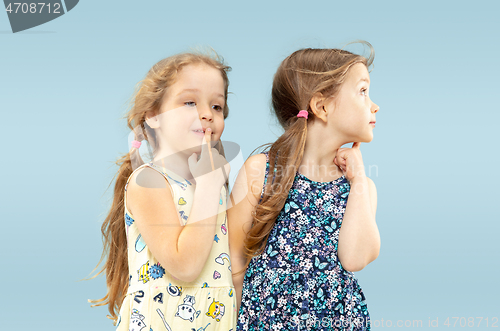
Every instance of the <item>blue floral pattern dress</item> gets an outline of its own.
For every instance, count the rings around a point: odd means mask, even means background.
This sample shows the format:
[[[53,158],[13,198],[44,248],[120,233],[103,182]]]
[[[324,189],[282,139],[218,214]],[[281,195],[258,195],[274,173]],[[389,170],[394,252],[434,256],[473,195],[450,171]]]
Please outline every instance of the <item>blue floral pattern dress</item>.
[[[364,294],[353,273],[343,269],[337,254],[339,232],[345,210],[350,189],[348,180],[343,176],[331,182],[315,182],[297,172],[295,179],[285,204],[278,217],[269,237],[263,253],[253,258],[246,271],[242,291],[242,298],[236,330],[370,330],[370,320]],[[269,160],[266,152],[267,161],[264,187],[269,173]]]

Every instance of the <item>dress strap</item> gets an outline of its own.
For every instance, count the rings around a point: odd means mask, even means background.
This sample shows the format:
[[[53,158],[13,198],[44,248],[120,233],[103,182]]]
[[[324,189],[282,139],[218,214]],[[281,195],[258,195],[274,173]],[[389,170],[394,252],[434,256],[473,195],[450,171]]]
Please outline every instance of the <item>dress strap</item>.
[[[264,152],[266,153],[262,153],[266,156],[266,165],[265,176],[263,185],[259,202],[259,204],[262,200],[263,196],[266,184],[267,184],[267,179],[269,172],[269,154],[268,152]]]
[[[128,184],[130,180],[136,171],[138,171],[143,168],[148,167],[158,172],[168,181],[169,181],[169,177],[168,174],[163,171],[163,169],[156,165],[151,162],[149,163],[147,163],[143,164],[134,170],[128,178],[126,183],[125,190],[126,191]]]

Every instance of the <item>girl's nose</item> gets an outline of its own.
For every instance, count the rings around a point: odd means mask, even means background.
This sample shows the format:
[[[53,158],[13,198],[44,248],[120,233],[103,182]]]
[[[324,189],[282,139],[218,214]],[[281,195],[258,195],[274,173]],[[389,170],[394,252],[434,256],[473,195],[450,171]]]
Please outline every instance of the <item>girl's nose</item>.
[[[200,108],[200,107],[198,108],[200,119],[200,120],[205,119],[203,120],[211,121],[213,120],[213,116],[211,108],[204,107]]]
[[[377,104],[373,103],[371,108],[371,112],[375,114],[376,113],[378,112],[380,108]]]

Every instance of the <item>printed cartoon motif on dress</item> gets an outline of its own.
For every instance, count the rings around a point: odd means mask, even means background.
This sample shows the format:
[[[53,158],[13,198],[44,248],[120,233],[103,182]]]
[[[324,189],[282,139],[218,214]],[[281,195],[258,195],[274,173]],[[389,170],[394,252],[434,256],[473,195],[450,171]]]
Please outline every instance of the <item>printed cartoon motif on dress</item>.
[[[168,331],[172,331],[171,327],[170,326],[166,321],[164,315],[160,309],[156,309],[156,310],[160,317],[164,325],[167,330]]]
[[[221,303],[219,301],[215,301],[215,298],[213,298],[213,302],[210,304],[209,309],[206,315],[211,317],[217,321],[218,322],[220,321],[223,316],[225,312],[225,306]]]
[[[229,255],[226,253],[221,253],[216,259],[215,257],[215,262],[221,265],[225,265],[226,260],[228,263],[228,268],[231,272],[231,263]]]
[[[168,288],[167,286],[167,291],[170,295],[175,297],[176,296],[181,296],[182,294],[182,286],[177,286],[169,284]]]
[[[162,278],[165,273],[165,269],[157,262],[157,263],[149,268],[149,276],[155,280],[161,278]]]
[[[141,331],[144,327],[145,329],[146,325],[144,321],[145,317],[141,314],[139,312],[137,309],[133,309],[131,316],[129,327],[129,331]]]
[[[205,331],[211,323],[208,323],[205,327],[201,327],[197,329],[193,328],[191,328],[191,331]],[[232,331],[231,329],[230,331]]]
[[[139,233],[139,235],[136,240],[135,245],[135,251],[139,253],[143,251],[146,246],[146,244],[142,238],[142,237]]]
[[[190,320],[188,321],[193,322],[195,318],[199,316],[200,312],[201,311],[196,311],[194,305],[196,302],[194,296],[187,295],[184,299],[184,303],[179,305],[177,309],[176,317],[179,317],[185,320]]]
[[[130,215],[127,213],[125,216],[126,225],[129,226],[131,226],[133,224],[134,220],[135,219],[132,219]]]
[[[223,224],[221,226],[221,231],[223,235],[226,235],[227,233],[227,224],[226,226],[227,220],[227,212],[225,215],[225,219]]]
[[[180,218],[182,219],[183,223],[186,223],[187,219],[188,221],[188,216],[185,211],[181,210],[182,211],[179,211]]]
[[[144,282],[142,283],[146,283],[150,280],[149,277],[149,261],[146,262],[146,263],[141,266],[137,272],[138,274],[138,280]]]

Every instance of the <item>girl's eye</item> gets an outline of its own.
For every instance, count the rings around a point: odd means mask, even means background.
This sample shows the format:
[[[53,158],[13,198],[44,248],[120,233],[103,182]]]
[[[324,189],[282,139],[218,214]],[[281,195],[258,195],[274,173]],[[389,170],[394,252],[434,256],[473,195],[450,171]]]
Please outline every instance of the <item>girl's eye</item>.
[[[361,90],[361,94],[365,96],[367,95],[367,90],[368,89],[364,88],[362,89]]]
[[[219,112],[223,111],[223,108],[219,105],[214,105],[213,108],[214,109]]]
[[[188,106],[192,107],[196,106],[196,103],[191,101],[183,103]]]

